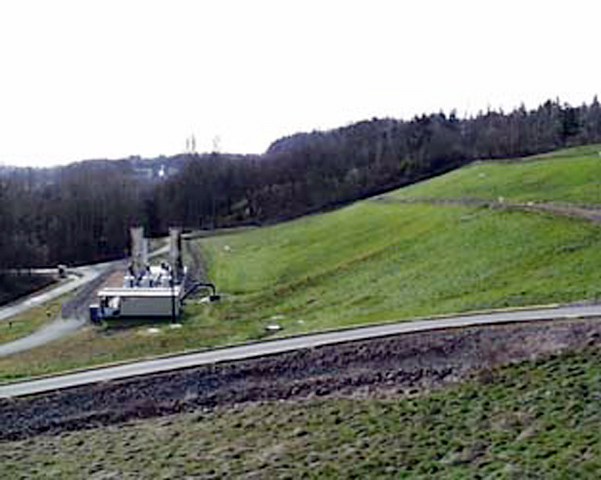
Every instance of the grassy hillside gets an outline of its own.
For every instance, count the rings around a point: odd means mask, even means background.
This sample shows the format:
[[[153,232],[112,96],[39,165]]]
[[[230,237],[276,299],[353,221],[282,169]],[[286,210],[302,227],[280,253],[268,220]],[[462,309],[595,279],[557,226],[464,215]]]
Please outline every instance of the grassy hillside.
[[[182,478],[192,475],[201,478],[409,478],[426,479],[503,478],[597,478],[601,467],[601,359],[597,347],[585,351],[483,373],[464,384],[416,396],[313,400],[292,403],[272,402],[178,415],[130,424],[3,443],[0,452],[0,465],[6,477],[46,478],[50,475],[59,478]]]
[[[203,241],[211,266],[211,277],[228,296],[220,308],[224,320],[257,321],[278,317],[288,330],[297,331],[460,311],[596,298],[601,293],[600,276],[595,267],[601,256],[598,250],[601,240],[600,229],[583,221],[541,215],[491,210],[487,208],[381,204],[364,202],[334,213],[309,218],[232,237],[221,237]]]
[[[601,228],[596,224],[573,218],[464,205],[405,204],[367,200],[336,211],[237,234],[194,240],[208,259],[209,275],[223,295],[221,303],[209,305],[192,301],[186,305],[182,328],[172,328],[166,323],[151,334],[146,326],[124,330],[97,331],[92,328],[34,351],[0,359],[0,377],[5,379],[146,356],[255,340],[267,336],[266,326],[275,323],[284,328],[275,335],[286,335],[373,322],[392,321],[441,314],[546,303],[601,299]],[[477,192],[488,192],[494,199],[498,194],[519,199],[542,198],[543,192],[555,201],[574,200],[593,202],[600,163],[595,146],[570,152],[559,152],[547,159],[472,166],[392,194],[418,196],[417,192],[440,192],[440,196],[465,196],[469,178],[484,179],[488,184]],[[483,177],[476,173],[480,168],[489,172]]]
[[[506,200],[520,202],[532,201],[537,202],[551,202],[601,205],[601,145],[593,145],[563,150],[545,155],[522,160],[505,162],[501,161],[480,162],[434,179],[399,190],[386,196],[402,199],[437,198],[498,200],[501,196]]]

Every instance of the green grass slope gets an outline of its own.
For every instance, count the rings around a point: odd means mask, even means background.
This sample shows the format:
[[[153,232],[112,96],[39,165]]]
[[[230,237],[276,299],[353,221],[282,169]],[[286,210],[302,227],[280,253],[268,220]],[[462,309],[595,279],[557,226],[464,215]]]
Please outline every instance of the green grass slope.
[[[501,197],[508,201],[523,202],[529,201],[567,203],[585,205],[601,205],[601,145],[592,145],[584,147],[562,150],[549,154],[516,161],[495,161],[479,162],[426,182],[419,183],[384,196],[387,197],[407,200],[416,199],[476,199],[497,200]]]
[[[593,301],[601,297],[601,226],[581,219],[468,205],[445,205],[378,201],[372,198],[333,212],[240,233],[194,240],[208,259],[209,276],[223,295],[222,302],[210,304],[191,301],[186,305],[182,328],[170,328],[169,324],[158,325],[152,334],[146,326],[121,330],[96,331],[90,328],[68,338],[22,354],[0,359],[0,380],[142,357],[218,346],[265,338],[269,324],[277,323],[284,329],[272,335],[288,335],[348,326],[494,308],[513,307],[560,302]],[[543,159],[475,165],[399,191],[389,196],[432,197],[438,191],[441,197],[498,197],[539,200],[545,196],[552,201],[594,203],[601,171],[601,162],[595,146],[550,154]],[[467,179],[487,181],[485,187],[468,183]]]
[[[288,333],[347,325],[484,309],[599,298],[601,291],[601,275],[596,266],[601,259],[601,231],[599,227],[581,220],[538,214],[494,210],[485,207],[418,205],[363,202],[339,211],[255,231],[244,235],[215,238],[201,242],[208,254],[211,277],[226,295],[224,302],[211,313],[225,322],[238,322],[260,326],[276,318]],[[202,307],[188,309],[191,319],[202,315]]]
[[[188,302],[182,328],[174,329],[168,323],[156,325],[158,333],[148,334],[147,326],[102,332],[90,329],[32,351],[0,359],[0,380],[178,351],[211,347],[259,339],[267,335],[266,326],[275,322],[284,328],[277,335],[287,335],[374,322],[393,321],[437,314],[600,298],[601,294],[601,228],[582,220],[477,207],[391,204],[367,201],[334,212],[240,234],[199,240],[209,259],[211,277],[224,295],[222,302],[211,304]]]
[[[311,400],[292,403],[270,402],[200,413],[191,413],[111,427],[3,443],[0,452],[0,468],[6,478],[187,478],[375,478],[455,479],[478,478],[538,478],[543,479],[598,478],[601,467],[601,360],[597,347],[586,351],[495,370],[465,383],[415,397]]]

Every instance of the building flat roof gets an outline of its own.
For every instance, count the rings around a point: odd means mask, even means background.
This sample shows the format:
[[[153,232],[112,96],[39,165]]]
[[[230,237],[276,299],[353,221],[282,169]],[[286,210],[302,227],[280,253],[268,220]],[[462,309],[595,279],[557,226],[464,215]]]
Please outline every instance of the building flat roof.
[[[180,285],[172,287],[134,288],[106,288],[99,291],[97,295],[99,297],[164,297],[179,296],[181,292],[181,287]]]

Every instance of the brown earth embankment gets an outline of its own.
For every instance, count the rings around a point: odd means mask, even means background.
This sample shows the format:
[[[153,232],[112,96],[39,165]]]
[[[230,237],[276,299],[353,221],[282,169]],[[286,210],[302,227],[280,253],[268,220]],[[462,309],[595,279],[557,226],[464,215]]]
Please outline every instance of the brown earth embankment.
[[[200,367],[83,387],[25,398],[0,400],[0,440],[11,440],[46,433],[50,434],[120,423],[134,419],[154,417],[205,408],[266,400],[288,400],[319,396],[349,396],[379,394],[412,394],[459,380],[475,371],[485,372],[499,365],[527,360],[598,343],[601,338],[601,323],[597,320],[558,320],[558,321],[453,329],[402,335],[315,348],[259,358]]]

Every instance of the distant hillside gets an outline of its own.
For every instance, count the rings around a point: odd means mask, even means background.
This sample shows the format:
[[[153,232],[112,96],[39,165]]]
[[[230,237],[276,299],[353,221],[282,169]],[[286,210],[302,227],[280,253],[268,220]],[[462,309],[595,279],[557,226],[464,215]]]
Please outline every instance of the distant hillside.
[[[158,217],[193,227],[207,227],[248,222],[263,222],[291,218],[333,207],[389,190],[440,174],[479,159],[507,159],[548,152],[557,148],[601,141],[601,107],[595,98],[591,104],[574,107],[557,101],[548,101],[539,107],[529,111],[522,107],[508,113],[488,111],[469,118],[458,118],[454,112],[418,116],[409,121],[392,119],[374,119],[331,130],[296,134],[276,140],[263,156],[233,159],[229,156],[214,155],[210,158],[192,158],[185,169],[160,191],[157,202],[165,207]]]
[[[469,118],[459,118],[453,112],[418,116],[411,120],[374,119],[327,131],[295,134],[275,141],[264,155],[186,154],[152,159],[94,160],[51,169],[3,169],[0,175],[0,227],[4,233],[0,241],[0,268],[51,265],[61,262],[84,263],[123,256],[128,248],[128,226],[143,225],[148,233],[157,236],[166,232],[169,225],[181,225],[189,229],[272,223],[334,208],[449,171],[477,159],[503,159],[548,152],[559,147],[601,142],[601,107],[595,98],[591,104],[574,107],[552,100],[531,111],[521,108],[508,113],[488,111]]]
[[[578,191],[578,177],[584,193],[596,177],[581,174],[590,160],[576,152],[558,152],[556,159],[494,163],[483,178],[479,174],[489,163],[472,165],[436,178],[332,211],[274,225],[192,240],[190,246],[200,248],[208,278],[217,285],[223,301],[209,304],[191,300],[185,306],[181,329],[164,327],[152,341],[142,328],[105,335],[85,331],[27,354],[0,360],[0,378],[42,374],[67,368],[81,368],[96,364],[242,342],[272,335],[289,335],[341,327],[462,312],[553,303],[598,302],[601,296],[601,225],[575,215],[554,215],[552,210],[541,212],[492,200],[464,202],[461,193],[453,200],[430,198],[439,184],[449,198],[466,186],[469,178],[486,182],[486,191],[501,192],[509,198],[538,198],[548,184],[554,202],[561,202],[565,192]],[[531,174],[513,174],[521,168],[533,168]],[[275,332],[265,328],[273,323],[281,328]],[[422,197],[417,192],[431,192]]]

